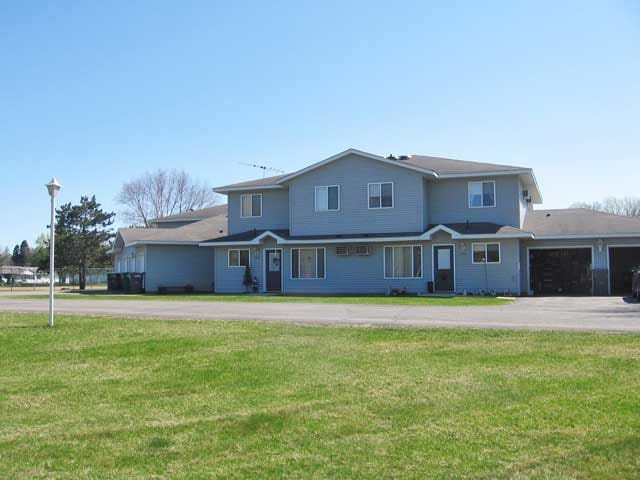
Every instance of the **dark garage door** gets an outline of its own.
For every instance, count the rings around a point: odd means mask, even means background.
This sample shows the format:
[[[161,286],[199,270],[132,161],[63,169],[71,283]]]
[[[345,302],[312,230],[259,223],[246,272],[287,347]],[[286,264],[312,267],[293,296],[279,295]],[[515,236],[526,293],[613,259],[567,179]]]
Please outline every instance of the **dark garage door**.
[[[560,248],[556,249],[529,249],[530,289],[537,295],[592,295],[592,252],[591,248]]]
[[[632,277],[632,269],[640,266],[640,247],[609,247],[609,262],[610,290],[612,295],[627,295],[631,293]]]

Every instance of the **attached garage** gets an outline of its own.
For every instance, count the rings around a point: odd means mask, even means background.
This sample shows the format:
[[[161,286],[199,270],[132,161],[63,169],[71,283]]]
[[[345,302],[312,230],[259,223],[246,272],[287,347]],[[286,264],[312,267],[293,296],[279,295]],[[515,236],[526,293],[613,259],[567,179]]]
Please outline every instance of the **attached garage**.
[[[534,295],[593,295],[593,274],[592,270],[593,258],[593,251],[591,247],[555,247],[553,248],[530,248],[528,252],[529,258],[529,277],[530,289]]]
[[[630,246],[608,246],[609,281],[610,295],[628,295],[631,293],[632,279],[632,269],[637,268],[640,264],[640,245],[634,245]]]

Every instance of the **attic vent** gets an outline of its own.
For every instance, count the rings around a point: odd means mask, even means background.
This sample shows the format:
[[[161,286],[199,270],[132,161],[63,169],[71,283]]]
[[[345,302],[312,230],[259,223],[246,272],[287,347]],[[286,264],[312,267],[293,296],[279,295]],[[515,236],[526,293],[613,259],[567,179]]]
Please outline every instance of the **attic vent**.
[[[338,245],[340,246],[336,246],[335,252],[337,256],[345,256],[349,255],[349,251],[348,246],[344,245]]]

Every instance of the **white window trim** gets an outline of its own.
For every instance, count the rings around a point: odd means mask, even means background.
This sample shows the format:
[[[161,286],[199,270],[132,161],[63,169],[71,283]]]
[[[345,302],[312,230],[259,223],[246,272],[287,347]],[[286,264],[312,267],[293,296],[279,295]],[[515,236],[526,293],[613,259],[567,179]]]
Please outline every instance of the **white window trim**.
[[[424,257],[423,246],[419,244],[413,244],[409,245],[383,245],[383,275],[384,279],[393,280],[407,280],[424,279]],[[398,248],[401,247],[411,247],[411,259],[412,271],[414,266],[414,247],[420,247],[421,257],[420,276],[402,277],[398,277],[392,276],[390,277],[386,275],[386,248]],[[396,270],[395,269],[395,254],[392,255],[392,271]]]
[[[326,264],[327,260],[326,249],[325,247],[295,247],[290,249],[290,280],[294,281],[301,280],[326,280],[327,276]],[[315,274],[317,276],[310,278],[304,278],[300,277],[300,262],[298,258],[298,278],[293,277],[293,250],[301,250],[303,249],[316,249]],[[322,277],[318,277],[317,266],[317,250],[323,250],[324,276]]]
[[[262,217],[263,209],[263,200],[262,195],[263,194],[260,193],[256,194],[244,194],[240,195],[240,217],[243,218],[258,218]],[[261,214],[259,215],[253,215],[253,203],[251,200],[251,204],[252,206],[251,211],[252,215],[246,216],[243,215],[243,211],[242,206],[244,196],[245,197],[252,197],[254,196],[259,196],[260,198],[260,210]]]
[[[341,189],[340,185],[321,185],[319,186],[315,186],[314,195],[315,212],[333,212],[340,211],[341,207]],[[318,208],[317,199],[317,192],[319,188],[328,188],[332,187],[338,187],[338,209],[328,209],[330,208],[324,209]],[[327,200],[328,198],[328,190],[327,192]]]
[[[474,242],[471,246],[471,254],[472,264],[481,265],[487,264],[492,265],[501,264],[502,257],[501,248],[501,242]],[[488,261],[488,245],[497,243],[498,247],[499,262],[492,262]],[[476,262],[474,259],[474,245],[484,245],[485,258],[485,262]]]
[[[380,182],[372,182],[367,184],[367,205],[368,209],[378,210],[381,209],[391,209],[395,207],[395,195],[394,182],[386,181]],[[389,207],[382,207],[382,184],[391,184],[392,188],[392,205]],[[369,202],[370,196],[370,185],[380,185],[380,207],[371,207]]]
[[[497,204],[496,188],[496,184],[495,180],[486,180],[480,181],[468,182],[468,202],[469,208],[475,208],[473,209],[484,208],[496,208]],[[492,205],[472,206],[471,193],[471,184],[479,184],[481,185],[485,183],[493,183],[493,194],[494,204]],[[484,194],[482,194],[482,199],[484,203]],[[484,190],[481,188],[482,192]]]
[[[239,265],[231,265],[230,262],[230,255],[231,251],[238,251],[238,262],[240,262],[240,252],[243,251],[247,251],[248,255],[249,267],[251,267],[251,250],[246,248],[237,248],[235,249],[228,249],[227,254],[228,259],[228,263],[227,264],[228,268],[245,268],[245,266]]]

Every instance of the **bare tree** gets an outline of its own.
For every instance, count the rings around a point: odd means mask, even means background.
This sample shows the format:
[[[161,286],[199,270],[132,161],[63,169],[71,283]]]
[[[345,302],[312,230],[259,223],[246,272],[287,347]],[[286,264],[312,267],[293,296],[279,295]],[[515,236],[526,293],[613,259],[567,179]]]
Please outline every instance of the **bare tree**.
[[[576,202],[571,205],[572,208],[585,208],[602,212],[634,217],[640,217],[640,197],[626,197],[622,198],[612,197],[606,197],[603,201],[587,202]]]
[[[131,224],[149,227],[149,220],[156,218],[180,213],[191,210],[209,207],[217,204],[217,196],[206,183],[195,180],[184,171],[158,169],[152,172],[147,172],[141,176],[125,183],[115,200],[123,207],[122,214]]]

